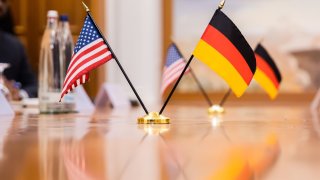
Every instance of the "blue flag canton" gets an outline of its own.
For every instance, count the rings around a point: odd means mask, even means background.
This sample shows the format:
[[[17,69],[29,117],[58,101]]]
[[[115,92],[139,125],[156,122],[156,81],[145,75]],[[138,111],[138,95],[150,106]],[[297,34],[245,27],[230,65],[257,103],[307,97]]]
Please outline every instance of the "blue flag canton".
[[[101,38],[101,36],[96,28],[93,23],[90,17],[88,15],[85,20],[84,25],[81,31],[80,35],[78,39],[74,50],[74,54],[75,54],[82,48],[94,41],[100,38]]]
[[[166,65],[164,66],[168,67],[172,64],[176,62],[177,61],[182,58],[182,57],[178,51],[179,50],[175,47],[177,46],[171,45],[168,50],[167,57]]]

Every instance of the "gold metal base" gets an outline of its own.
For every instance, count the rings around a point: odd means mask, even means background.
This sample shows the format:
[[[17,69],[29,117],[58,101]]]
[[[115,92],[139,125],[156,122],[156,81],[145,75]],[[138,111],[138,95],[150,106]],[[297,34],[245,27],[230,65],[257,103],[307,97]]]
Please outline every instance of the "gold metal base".
[[[143,117],[138,118],[137,120],[138,124],[170,124],[170,118],[164,116],[159,114],[158,112],[150,112],[149,114]]]
[[[219,115],[225,113],[225,112],[224,108],[219,105],[214,105],[212,106],[208,109],[209,116],[210,115]]]

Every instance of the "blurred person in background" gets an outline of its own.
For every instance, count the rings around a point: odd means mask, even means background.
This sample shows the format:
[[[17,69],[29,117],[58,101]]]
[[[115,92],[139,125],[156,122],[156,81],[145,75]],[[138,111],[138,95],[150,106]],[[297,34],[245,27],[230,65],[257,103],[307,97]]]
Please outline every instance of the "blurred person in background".
[[[13,19],[11,15],[11,10],[8,6],[8,0],[0,0],[0,26],[1,30],[2,30],[9,33],[13,35],[15,34],[14,31],[14,26]]]
[[[14,25],[13,20],[9,6],[8,0],[0,0],[0,63],[7,63],[11,66],[4,71],[5,80],[5,84],[10,91],[12,96],[12,100],[20,100],[24,98],[33,97],[37,97],[37,81],[34,74],[32,73],[31,68],[27,59],[25,51],[23,46],[19,40],[15,35],[14,30]]]

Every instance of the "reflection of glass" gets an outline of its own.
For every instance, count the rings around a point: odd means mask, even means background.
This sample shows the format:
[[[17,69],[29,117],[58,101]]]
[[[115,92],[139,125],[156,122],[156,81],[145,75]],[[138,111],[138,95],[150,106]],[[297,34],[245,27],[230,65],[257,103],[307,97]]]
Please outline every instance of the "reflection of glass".
[[[1,93],[3,93],[5,97],[9,100],[11,99],[10,91],[9,90],[5,85],[4,78],[3,74],[4,70],[10,66],[8,63],[0,63],[0,89]]]
[[[152,135],[157,135],[162,134],[170,130],[170,124],[139,124],[138,127],[139,129],[143,129],[147,134]]]

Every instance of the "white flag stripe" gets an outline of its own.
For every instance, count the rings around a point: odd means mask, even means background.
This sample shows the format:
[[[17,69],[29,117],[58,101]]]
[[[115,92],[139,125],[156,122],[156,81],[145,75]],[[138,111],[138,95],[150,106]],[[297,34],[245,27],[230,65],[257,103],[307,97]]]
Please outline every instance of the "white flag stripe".
[[[85,83],[86,79],[86,75],[85,73],[82,77],[82,83]]]
[[[170,71],[170,74],[167,74],[163,76],[162,81],[166,81],[168,79],[172,76],[176,74],[179,74],[180,75],[183,70],[185,65],[181,65],[177,67],[176,67]]]
[[[180,75],[186,64],[184,63],[180,63],[182,64],[178,64],[175,66],[171,66],[165,70],[169,73],[164,74],[163,77],[163,81],[164,81],[169,78],[173,75],[177,73]]]
[[[180,75],[184,68],[185,68],[186,64],[183,58],[181,58],[172,64],[168,67],[164,69],[164,71],[162,81],[161,93],[163,94],[164,92],[171,83],[179,78]],[[186,73],[188,70],[187,68],[187,70]]]
[[[164,80],[168,77],[172,76],[173,74],[178,73],[180,74],[184,68],[185,66],[185,64],[181,64],[181,65],[174,67],[170,70],[168,74],[166,74],[163,76],[163,80]]]
[[[79,58],[72,66],[71,68],[70,66],[67,74],[65,78],[65,79],[69,79],[68,78],[72,72],[77,66],[78,65],[89,58],[89,57],[93,56],[103,50],[107,48],[108,47],[104,44],[102,45],[98,48],[93,50]]]
[[[165,83],[164,81],[161,91],[163,95],[164,92],[171,83],[167,81]]]
[[[180,75],[182,71],[182,69],[176,70],[179,71],[175,74],[174,74],[171,76],[166,77],[162,82],[164,84],[168,83],[166,82],[172,83],[172,80],[173,82],[175,78],[180,76]]]
[[[163,86],[163,89],[162,87],[163,91],[168,87],[166,86],[168,86],[180,76],[180,74],[182,71],[182,69],[177,70],[181,72],[180,73],[173,74],[172,76],[168,77],[162,82]]]
[[[179,72],[170,76],[167,76],[163,81],[163,83],[165,83],[169,81],[170,84],[171,82],[170,81],[176,77],[179,77],[182,71],[182,69],[178,69],[177,72]]]
[[[71,180],[89,180],[93,179],[86,173],[85,165],[84,167],[85,162],[83,153],[80,154],[82,155],[77,155],[82,157],[75,157],[74,152],[70,152],[72,150],[69,150],[69,152],[67,150],[63,150],[65,151],[63,154],[64,163],[67,171],[68,178]],[[70,149],[69,147],[68,149]]]
[[[112,52],[108,51],[107,52],[86,63],[82,65],[74,72],[72,73],[73,72],[69,71],[65,79],[65,80],[64,84],[66,89],[67,83],[68,85],[70,81],[70,80],[74,79],[75,75],[74,77],[74,74],[78,74],[79,72],[79,68],[83,70],[85,66],[85,68],[89,67],[86,65],[90,62],[95,60],[96,59],[102,57],[100,56],[104,56],[106,57],[110,55],[111,53]],[[83,84],[85,81],[85,77],[84,78],[82,76]],[[68,83],[67,82],[66,84],[66,80],[68,80]],[[63,90],[62,92],[64,92]],[[85,73],[84,75],[85,76]]]
[[[109,50],[108,53],[105,53],[98,57],[88,62],[80,67],[72,74],[67,83],[66,82],[64,88],[62,92],[65,92],[68,87],[69,86],[71,81],[82,71],[88,67],[102,60],[112,54],[110,52]]]
[[[181,63],[185,64],[186,66],[186,64],[183,58],[182,58],[173,63],[168,67],[165,69],[164,70],[163,75],[167,74],[169,70],[170,71],[172,69],[174,69],[170,67],[174,67]]]
[[[173,76],[169,79],[167,81],[163,82],[163,85],[161,91],[163,94],[164,92],[167,88],[167,87],[171,85],[170,84],[174,81],[178,79],[179,75],[174,75],[176,76]]]
[[[76,61],[72,66],[68,68],[68,72],[72,72],[77,66],[78,65],[88,58],[94,55],[107,48],[108,47],[104,44],[102,44],[102,45],[92,51],[91,51],[88,53],[84,55],[77,60]]]
[[[79,50],[72,58],[73,59],[77,59],[78,56],[84,51],[85,51],[95,45],[103,41],[103,39],[101,38],[98,39],[92,42],[88,45]],[[70,65],[72,62],[71,60],[71,62]]]

